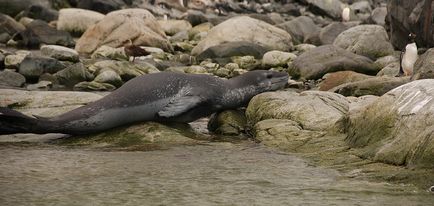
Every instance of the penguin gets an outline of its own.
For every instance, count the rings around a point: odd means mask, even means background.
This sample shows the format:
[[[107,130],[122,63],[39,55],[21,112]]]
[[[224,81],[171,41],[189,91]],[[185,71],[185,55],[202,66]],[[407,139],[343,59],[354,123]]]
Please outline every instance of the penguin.
[[[342,12],[342,21],[344,22],[348,22],[350,19],[350,9],[349,7],[345,7]]]
[[[408,36],[408,43],[401,52],[400,59],[400,69],[398,75],[399,76],[410,76],[414,73],[413,72],[414,65],[418,57],[417,48],[417,46],[415,42],[416,35],[412,33],[411,32]]]

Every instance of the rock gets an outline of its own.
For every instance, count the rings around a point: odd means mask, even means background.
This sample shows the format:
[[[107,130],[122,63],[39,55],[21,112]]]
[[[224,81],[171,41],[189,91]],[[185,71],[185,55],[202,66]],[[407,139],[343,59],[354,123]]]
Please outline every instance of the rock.
[[[398,63],[399,65],[399,61],[398,58],[393,55],[388,55],[390,56],[385,56],[377,59],[374,63],[377,68],[381,69],[392,63]]]
[[[208,130],[217,134],[226,135],[233,135],[231,136],[240,135],[243,131],[244,133],[245,129],[247,122],[244,112],[239,110],[226,110],[228,111],[224,111],[217,114],[212,115],[208,123]]]
[[[90,82],[81,82],[74,85],[73,90],[76,91],[111,91],[116,89],[116,87],[108,83],[102,83],[94,81]]]
[[[325,75],[324,75],[323,79],[324,79],[319,85],[319,90],[322,91],[327,91],[335,87],[346,83],[355,82],[371,78],[374,76],[372,76],[367,75],[358,73],[351,71],[338,71],[340,72],[329,73]]]
[[[183,31],[187,31],[191,29],[192,27],[192,26],[188,21],[182,20],[159,20],[158,22],[161,27],[166,34],[169,35],[173,35],[179,32]]]
[[[131,39],[134,45],[145,45],[160,48],[166,51],[173,51],[169,41],[153,15],[149,11],[142,9],[125,9],[123,10],[115,11],[108,14],[100,21],[96,24],[88,28],[78,41],[75,48],[77,52],[85,54],[90,54],[102,45],[106,45],[112,47],[119,47],[125,45],[128,39]]]
[[[228,78],[232,77],[231,76],[231,70],[230,70],[225,67],[221,67],[219,68],[213,72],[213,74],[219,77]]]
[[[93,147],[119,148],[131,150],[136,150],[165,149],[173,146],[198,144],[200,141],[192,139],[197,136],[188,125],[181,124],[177,125],[170,125],[170,127],[165,125],[153,122],[147,122],[145,123],[140,123],[130,126],[117,128],[97,134],[78,137],[69,138],[62,140],[60,140],[62,145],[83,146],[89,145]]]
[[[271,50],[272,49],[284,51],[289,51],[292,47],[292,43],[291,36],[285,31],[259,20],[244,16],[237,16],[239,17],[234,17],[212,28],[209,32],[206,38],[199,42],[199,43],[192,51],[191,55],[197,55],[209,48],[226,42],[241,41],[248,41],[259,45]]]
[[[402,50],[407,43],[409,33],[411,32],[416,34],[416,40],[418,47],[424,47],[429,48],[434,47],[434,21],[432,21],[433,13],[432,15],[433,6],[431,2],[432,1],[410,0],[403,1],[399,0],[388,0],[387,3],[387,9],[388,13],[387,16],[389,28],[389,34],[391,42],[398,50]]]
[[[191,39],[196,35],[200,33],[204,32],[208,33],[211,29],[212,27],[213,29],[213,25],[211,23],[207,22],[205,23],[204,23],[194,26],[191,30],[190,28],[189,35],[190,39]]]
[[[21,24],[15,21],[14,19],[7,15],[3,14],[0,13],[0,34],[6,33],[7,34],[12,37],[15,33],[20,32],[25,30],[25,27]]]
[[[267,15],[274,23],[275,24],[280,24],[285,22],[285,20],[279,13],[273,12],[272,13],[268,13]]]
[[[19,73],[25,76],[27,80],[33,80],[38,79],[41,74],[45,73],[55,73],[65,68],[66,67],[57,60],[53,58],[47,57],[37,56],[33,56],[27,55],[20,64],[19,69]]]
[[[326,16],[331,18],[335,20],[340,20],[341,18],[342,9],[341,8],[342,2],[338,0],[326,0],[328,1],[320,0],[303,0],[309,4],[309,8],[313,13]]]
[[[275,51],[270,51],[264,54],[262,60],[262,65],[269,67],[287,66],[287,64],[293,61],[297,56],[294,54],[288,52],[284,52],[273,50]]]
[[[254,125],[264,120],[271,119],[291,120],[297,123],[303,130],[320,131],[343,131],[345,121],[349,107],[349,102],[341,95],[329,92],[315,91],[307,91],[300,93],[289,91],[278,91],[276,92],[270,92],[259,94],[252,99],[247,107],[246,114],[249,125]]]
[[[299,44],[295,46],[294,45],[294,49],[296,53],[297,54],[301,54],[310,50],[317,47],[317,46],[310,44]]]
[[[148,63],[143,62],[137,63],[136,64],[128,61],[121,61],[107,60],[103,60],[105,61],[100,61],[95,63],[89,67],[89,70],[97,74],[104,69],[110,69],[114,71],[120,75],[123,81],[128,81],[128,80],[141,75],[151,73],[159,72],[159,70],[152,65]]]
[[[283,29],[289,33],[293,39],[292,39],[295,44],[298,44],[306,42],[307,38],[311,36],[318,35],[319,31],[320,31],[320,27],[316,25],[310,17],[304,16],[300,16],[292,20],[278,25],[278,27]]]
[[[411,167],[434,168],[434,143],[433,138],[434,130],[433,126],[434,115],[433,106],[434,91],[433,87],[434,83],[433,79],[422,80],[414,81],[399,87],[387,93],[372,103],[366,109],[359,113],[353,115],[348,127],[348,135],[346,140],[351,147],[359,148],[361,157],[368,158],[375,161],[391,164]]]
[[[395,77],[399,74],[399,70],[400,66],[399,62],[393,62],[395,63],[391,63],[381,69],[382,70],[378,72],[376,76],[382,76]]]
[[[357,25],[357,23],[349,22],[333,22],[321,29],[319,35],[320,43],[324,45],[327,44],[333,44],[334,41],[339,34],[348,29]]]
[[[119,48],[115,48],[103,45],[93,52],[91,56],[92,59],[106,58],[114,60],[127,60],[129,59],[127,55],[125,54],[124,49],[123,47]]]
[[[33,19],[39,19],[44,21],[47,22],[53,21],[58,19],[59,13],[59,12],[55,10],[38,4],[33,4],[35,5],[31,5],[25,10],[23,15],[27,17],[29,17]]]
[[[370,74],[376,74],[378,71],[378,69],[374,67],[373,61],[366,57],[354,54],[350,52],[332,45],[326,45],[314,48],[304,53],[299,56],[293,61],[292,65],[289,70],[289,74],[294,77],[298,77],[306,79],[317,79],[321,78],[325,74],[330,72],[343,71],[354,71],[359,73]]]
[[[4,54],[0,52],[0,70],[3,70],[5,67],[4,60],[5,62],[5,55]]]
[[[7,33],[1,33],[0,36],[0,43],[2,44],[6,44],[11,38],[11,36]]]
[[[253,131],[255,139],[260,141],[263,144],[267,146],[284,150],[296,150],[306,143],[307,141],[312,140],[314,141],[324,135],[324,132],[318,131],[306,130],[301,127],[298,122],[292,120],[286,119],[267,119],[254,124]]]
[[[15,87],[19,87],[23,86],[26,80],[24,76],[16,72],[8,70],[3,70],[5,71],[0,71],[0,85],[10,86]]]
[[[191,25],[194,26],[207,22],[208,22],[208,20],[206,16],[203,12],[195,10],[188,10],[186,14],[182,18],[189,22],[190,22]]]
[[[54,76],[58,79],[60,84],[65,85],[68,87],[72,87],[76,84],[80,82],[92,80],[94,77],[86,68],[83,64],[83,63],[79,62],[64,69],[54,74]]]
[[[60,31],[50,26],[46,22],[39,20],[34,20],[26,26],[26,30],[18,33],[12,40],[18,41],[21,45],[31,48],[39,47],[40,44],[62,45],[67,47],[74,46],[75,43],[69,33],[65,31]]]
[[[6,107],[15,108],[27,115],[37,115],[45,117],[49,117],[59,115],[76,108],[97,100],[103,96],[94,93],[84,92],[58,91],[30,91],[7,89],[0,89],[0,107]]]
[[[55,45],[43,45],[45,46],[41,46],[40,51],[41,49],[41,54],[49,57],[57,59],[63,61],[79,62],[79,57],[78,52],[77,52],[74,50],[66,47]]]
[[[229,58],[236,56],[253,56],[258,59],[262,57],[268,50],[265,48],[257,44],[246,41],[237,41],[235,42],[229,42],[214,46],[208,48],[202,52],[197,56],[197,60],[201,61],[207,59],[214,59],[218,62],[227,62]]]
[[[375,60],[376,59],[383,56],[392,55],[394,51],[393,47],[389,41],[388,36],[386,30],[382,26],[376,25],[359,25],[344,31],[338,35],[333,44],[333,45],[338,46],[354,53],[365,56]]]
[[[187,41],[189,40],[189,36],[188,31],[181,31],[177,33],[170,37],[170,41],[173,42],[180,42]]]
[[[423,79],[434,78],[434,49],[432,48],[428,50],[422,55],[420,56],[419,57],[415,64],[414,69],[414,77],[411,79]]]
[[[254,56],[236,56],[232,58],[232,61],[240,66],[239,67],[239,68],[244,69],[249,71],[254,70],[260,67],[261,66],[261,62],[253,57]]]
[[[351,4],[349,8],[350,8],[353,13],[357,16],[357,20],[364,21],[365,21],[369,18],[372,11],[371,5],[368,1],[364,0],[360,1],[358,1]]]
[[[94,11],[82,9],[74,8],[67,8],[59,10],[59,17],[57,23],[57,29],[60,30],[66,31],[74,35],[78,35],[79,36],[85,32],[89,27],[97,23],[102,20],[106,16],[102,14]]]
[[[387,92],[393,89],[409,82],[409,78],[405,77],[401,78],[382,76],[380,77],[376,77],[354,82],[346,83],[331,89],[329,91],[335,92],[345,96],[353,96],[357,97],[365,95],[372,95],[381,96]]]
[[[15,54],[11,55],[7,55],[5,58],[4,63],[6,68],[14,69],[18,69],[20,64],[24,59],[24,58],[30,54],[31,54],[29,51],[21,50],[17,51],[16,50]]]
[[[99,72],[99,74],[95,77],[94,81],[100,83],[106,83],[119,87],[123,84],[123,82],[119,74],[114,71],[110,69],[103,69],[103,70]]]
[[[47,8],[50,8],[50,1],[48,0],[1,0],[0,3],[0,13],[6,14],[11,16],[15,16],[26,9],[30,6],[36,4],[41,5]]]
[[[387,7],[376,7],[372,12],[370,17],[370,21],[374,24],[381,25],[381,26],[385,26],[386,22],[385,21],[387,14]]]
[[[124,2],[121,0],[80,0],[77,5],[78,8],[96,11],[101,13],[106,14],[112,11],[118,10],[120,9],[124,6],[126,6]]]
[[[53,85],[53,82],[49,81],[39,81],[39,82],[35,84],[31,84],[26,87],[28,91],[29,90],[31,91],[34,90],[46,90],[50,89]]]

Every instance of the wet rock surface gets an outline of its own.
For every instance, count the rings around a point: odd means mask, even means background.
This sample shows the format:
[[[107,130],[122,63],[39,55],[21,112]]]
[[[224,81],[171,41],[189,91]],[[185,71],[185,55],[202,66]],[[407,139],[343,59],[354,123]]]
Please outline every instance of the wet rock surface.
[[[192,146],[191,157],[202,147],[216,156],[225,154],[223,167],[238,152],[252,149],[243,147],[233,150],[237,143],[271,147],[308,159],[309,165],[322,166],[339,170],[346,177],[417,185],[425,190],[433,185],[433,137],[431,129],[432,70],[431,27],[423,26],[432,24],[428,1],[349,1],[345,0],[321,1],[312,0],[288,1],[174,1],[168,0],[148,1],[96,0],[68,1],[26,0],[8,1],[0,0],[0,107],[10,107],[29,115],[54,116],[97,100],[135,77],[163,71],[213,75],[223,79],[231,78],[252,70],[265,69],[287,72],[291,77],[285,90],[256,95],[246,109],[224,111],[211,117],[199,120],[190,124],[163,124],[152,122],[140,123],[115,129],[98,134],[67,138],[63,135],[54,134],[44,135],[22,134],[2,136],[0,147],[11,155],[42,145],[50,153],[53,147],[72,148],[82,151],[89,149],[95,151],[120,150],[129,154],[133,151],[155,151],[163,154],[167,151]],[[414,67],[414,76],[396,77],[400,66],[399,52],[407,42],[406,38],[411,31],[417,34],[416,42],[419,49],[419,57]],[[315,185],[307,196],[316,198],[318,183],[313,181],[311,176],[300,178]],[[135,47],[147,51],[145,56],[125,52],[126,47]],[[259,180],[248,187],[263,190],[269,183]],[[359,187],[351,187],[345,194],[365,195]],[[350,7],[350,21],[342,20],[342,8]],[[337,202],[345,205],[366,203],[366,197],[360,202]],[[220,173],[222,178],[211,183],[217,185],[228,176]],[[284,200],[293,192],[283,188]],[[186,171],[181,169],[179,174],[190,174],[191,167]],[[209,202],[188,201],[192,204],[205,204]],[[214,177],[217,173],[208,173],[202,177]],[[331,191],[343,191],[341,185]],[[56,91],[52,90],[74,90],[87,92]],[[325,203],[323,198],[312,203]],[[270,171],[270,164],[266,162],[268,175]],[[162,88],[171,82],[161,82]],[[251,158],[245,164],[258,161]],[[198,176],[195,172],[192,181],[196,181]],[[402,193],[392,195],[395,200]],[[189,162],[182,158],[177,163]],[[366,193],[373,194],[370,186]],[[338,192],[339,200],[345,195]],[[252,201],[252,205],[265,203]],[[218,192],[224,196],[226,189]],[[200,158],[208,157],[201,153]],[[257,173],[254,165],[251,170]],[[124,168],[119,171],[130,171]]]

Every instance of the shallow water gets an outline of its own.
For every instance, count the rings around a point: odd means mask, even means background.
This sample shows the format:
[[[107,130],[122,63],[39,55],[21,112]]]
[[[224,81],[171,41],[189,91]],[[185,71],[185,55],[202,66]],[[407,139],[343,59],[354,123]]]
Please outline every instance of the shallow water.
[[[345,178],[333,170],[310,166],[307,162],[292,155],[278,152],[250,142],[245,141],[240,143],[211,143],[204,145],[174,147],[166,150],[148,151],[109,151],[97,149],[74,148],[49,145],[37,145],[25,146],[6,144],[0,146],[1,161],[0,168],[0,205],[284,205],[433,205],[434,195],[424,191],[417,191],[414,187],[381,183],[375,183]]]

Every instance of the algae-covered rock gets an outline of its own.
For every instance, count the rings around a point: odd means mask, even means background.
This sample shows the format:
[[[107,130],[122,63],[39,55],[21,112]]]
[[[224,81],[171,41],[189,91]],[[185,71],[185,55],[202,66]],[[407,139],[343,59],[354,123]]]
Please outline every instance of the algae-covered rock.
[[[239,68],[247,70],[254,70],[261,66],[261,62],[258,60],[253,56],[237,56],[231,58],[233,62],[239,65]]]
[[[262,60],[262,64],[265,66],[273,67],[280,66],[286,66],[286,65],[297,57],[295,54],[287,52],[283,52],[274,50],[275,51],[270,51],[264,54]]]
[[[94,78],[93,74],[89,72],[83,63],[79,62],[64,69],[54,74],[54,76],[58,79],[59,83],[65,85],[69,87],[72,87],[79,82],[92,80]]]
[[[247,121],[244,112],[239,110],[228,110],[217,114],[214,114],[210,119],[208,125],[208,130],[215,133],[225,135],[239,135],[243,132],[244,132]]]
[[[310,140],[318,138],[325,134],[323,133],[325,132],[306,130],[304,130],[300,124],[295,121],[287,119],[266,119],[255,124],[253,128],[254,135],[257,140],[266,145],[284,150],[296,151],[299,147],[303,145]]]
[[[344,120],[348,112],[349,102],[341,95],[329,92],[315,91],[306,91],[301,93],[297,93],[292,91],[280,91],[276,92],[270,92],[259,94],[252,99],[247,107],[246,114],[249,124],[253,125],[260,121],[268,119],[285,119],[295,121],[305,130],[322,131],[341,131],[344,126]]]
[[[348,130],[347,142],[351,147],[360,148],[360,155],[366,158],[381,162],[397,165],[402,165],[420,167],[434,168],[434,86],[434,80],[428,79],[415,81],[401,86],[387,93],[373,102],[364,111],[352,115]]]
[[[97,134],[89,135],[60,140],[59,144],[81,146],[104,147],[112,147],[136,150],[159,149],[177,145],[189,145],[196,144],[200,141],[192,139],[196,136],[187,125],[178,125],[178,128],[167,126],[159,123],[151,122],[147,122],[145,123],[140,123],[135,125],[118,128]]]
[[[91,56],[92,59],[105,58],[116,60],[128,60],[128,56],[125,53],[123,47],[119,48],[114,48],[109,46],[103,45],[94,51]]]

